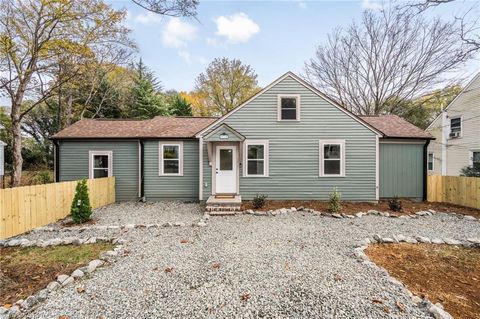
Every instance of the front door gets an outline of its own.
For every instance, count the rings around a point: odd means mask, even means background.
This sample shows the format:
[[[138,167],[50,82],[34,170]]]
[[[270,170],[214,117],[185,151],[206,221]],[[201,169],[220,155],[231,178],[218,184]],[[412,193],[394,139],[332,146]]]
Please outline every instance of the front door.
[[[216,149],[216,189],[216,194],[237,194],[236,184],[237,165],[236,146],[217,146]]]

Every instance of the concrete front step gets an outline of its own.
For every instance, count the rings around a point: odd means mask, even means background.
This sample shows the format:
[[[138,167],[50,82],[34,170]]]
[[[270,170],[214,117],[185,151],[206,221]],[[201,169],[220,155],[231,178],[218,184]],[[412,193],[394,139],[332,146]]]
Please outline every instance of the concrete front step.
[[[241,197],[237,195],[238,196],[226,197],[220,197],[210,196],[206,203],[206,211],[209,213],[220,212],[225,213],[223,212],[228,212],[229,214],[233,214],[237,213],[241,211]]]
[[[207,214],[214,216],[225,216],[232,215],[241,214],[244,212],[240,211],[211,211]]]
[[[213,205],[208,205],[206,206],[206,210],[207,212],[226,211],[237,212],[241,211],[241,205],[237,205],[225,204],[222,205],[217,204]]]

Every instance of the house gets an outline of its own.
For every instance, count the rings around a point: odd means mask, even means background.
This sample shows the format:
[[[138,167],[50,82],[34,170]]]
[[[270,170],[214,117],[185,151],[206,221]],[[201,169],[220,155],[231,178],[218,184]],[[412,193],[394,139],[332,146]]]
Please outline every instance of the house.
[[[428,146],[428,173],[434,175],[449,175],[456,176],[460,175],[461,169],[467,166],[472,166],[474,162],[480,162],[480,73],[478,73],[467,85],[464,89],[443,111],[439,116],[438,115],[426,130],[437,139]]]
[[[84,119],[62,130],[53,137],[55,145],[56,180],[63,181],[91,177],[116,176],[117,200],[143,200],[152,201],[168,199],[213,201],[231,197],[238,201],[251,199],[257,194],[265,194],[271,199],[326,200],[335,186],[342,194],[342,199],[350,201],[373,201],[396,196],[422,200],[426,194],[426,147],[433,136],[396,116],[358,117],[349,112],[294,74],[289,71],[266,87],[246,102],[220,118],[188,117],[156,117],[150,120],[98,120]]]

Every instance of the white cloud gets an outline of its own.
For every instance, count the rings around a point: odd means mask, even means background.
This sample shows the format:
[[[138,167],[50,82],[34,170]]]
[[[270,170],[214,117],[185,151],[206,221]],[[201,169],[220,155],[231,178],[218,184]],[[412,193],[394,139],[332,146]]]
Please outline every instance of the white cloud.
[[[298,5],[301,9],[305,9],[307,8],[307,4],[306,2],[301,0],[297,0],[298,4]]]
[[[217,35],[226,37],[228,41],[234,43],[238,43],[247,42],[252,36],[260,31],[260,27],[251,19],[244,13],[236,13],[229,16],[221,16],[215,19],[217,27]]]
[[[203,65],[208,63],[208,60],[203,57],[190,54],[189,52],[184,50],[180,50],[179,52],[178,50],[178,56],[182,58],[187,64],[198,63]]]
[[[147,11],[146,13],[137,15],[137,16],[134,18],[135,22],[146,25],[152,25],[161,23],[162,19],[162,17],[158,14],[156,14],[152,12]]]
[[[381,10],[383,9],[383,5],[375,0],[362,0],[362,8],[368,10]]]
[[[166,46],[173,47],[177,48],[186,46],[188,42],[196,38],[197,31],[196,27],[188,23],[182,21],[178,18],[171,18],[167,24],[162,32],[162,38],[163,42]]]

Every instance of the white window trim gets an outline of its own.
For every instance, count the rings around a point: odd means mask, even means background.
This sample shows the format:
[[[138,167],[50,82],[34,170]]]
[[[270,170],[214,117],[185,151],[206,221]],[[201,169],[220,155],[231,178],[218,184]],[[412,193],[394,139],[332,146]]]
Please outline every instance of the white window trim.
[[[277,96],[277,121],[284,122],[299,122],[300,120],[301,101],[300,96],[299,94],[280,94],[278,95]],[[296,119],[282,119],[281,116],[281,99],[284,98],[295,98],[296,100]]]
[[[243,176],[246,177],[269,177],[269,141],[267,140],[259,140],[252,139],[248,140],[244,140],[243,160]],[[263,145],[264,147],[264,174],[260,175],[254,174],[256,175],[248,174],[248,146],[250,145]]]
[[[428,152],[427,157],[427,170],[430,171],[434,171],[435,167],[435,157],[434,152]],[[432,169],[430,169],[428,168],[429,160],[429,156],[432,155]]]
[[[476,152],[480,152],[480,149],[471,149],[469,152],[469,166],[473,166],[473,153]]]
[[[319,140],[319,176],[322,177],[345,177],[345,157],[345,148],[346,150],[345,144],[345,140],[343,139],[333,139],[331,140]],[[326,145],[327,144],[335,144],[340,145],[340,162],[341,160],[340,167],[340,174],[324,174],[324,145]]]
[[[108,177],[112,177],[113,175],[113,152],[111,151],[89,150],[89,179],[93,179],[94,177],[93,170],[94,172],[94,166],[93,168],[94,160],[94,156],[108,156]]]
[[[451,120],[454,119],[460,119],[460,134],[459,138],[462,138],[463,136],[463,115],[458,115],[456,116],[452,116],[448,118],[448,129],[449,127],[448,135],[448,139],[453,139],[450,135],[452,131],[451,130]]]
[[[183,141],[162,141],[160,142],[159,143],[159,176],[183,176]],[[165,173],[164,170],[164,161],[163,154],[164,146],[177,146],[179,149],[179,172],[177,173]]]

